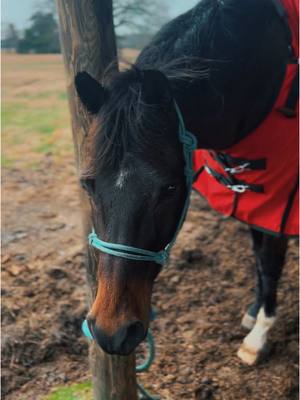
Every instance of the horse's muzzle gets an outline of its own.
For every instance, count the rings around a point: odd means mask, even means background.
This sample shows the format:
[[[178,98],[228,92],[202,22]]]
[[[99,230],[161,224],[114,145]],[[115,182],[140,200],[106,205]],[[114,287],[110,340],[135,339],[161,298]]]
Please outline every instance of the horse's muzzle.
[[[94,319],[88,319],[88,325],[93,337],[97,343],[106,353],[111,354],[122,355],[126,356],[133,352],[138,345],[146,336],[147,332],[144,327],[142,322],[137,320],[129,322],[120,328],[112,335],[107,335],[101,328],[97,326]]]

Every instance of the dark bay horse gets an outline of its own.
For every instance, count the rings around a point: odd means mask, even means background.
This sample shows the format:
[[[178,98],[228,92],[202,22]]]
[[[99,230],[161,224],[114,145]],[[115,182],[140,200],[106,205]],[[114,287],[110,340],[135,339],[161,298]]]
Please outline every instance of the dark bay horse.
[[[182,112],[187,129],[196,136],[199,148],[220,150],[232,146],[257,127],[270,110],[279,91],[290,54],[285,28],[271,0],[203,0],[191,10],[173,20],[161,29],[128,70],[114,74],[100,84],[85,72],[78,73],[75,81],[77,92],[82,102],[94,117],[90,134],[92,142],[93,156],[81,180],[91,199],[94,229],[105,241],[124,244],[158,252],[173,238],[187,194],[185,180],[182,146],[178,139],[178,117],[175,111],[174,99]],[[98,272],[97,294],[88,316],[89,325],[95,340],[109,354],[129,355],[145,337],[148,329],[152,286],[161,268],[157,263],[129,260],[100,252],[97,268]],[[254,363],[266,343],[267,333],[274,323],[276,315],[276,292],[287,248],[287,238],[279,238],[251,229],[257,272],[256,298],[241,323],[251,331],[239,351],[239,356],[248,364]]]

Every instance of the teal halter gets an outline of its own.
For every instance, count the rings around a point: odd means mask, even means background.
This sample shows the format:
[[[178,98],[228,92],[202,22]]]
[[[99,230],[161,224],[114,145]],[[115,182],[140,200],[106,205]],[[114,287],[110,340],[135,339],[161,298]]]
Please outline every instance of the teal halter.
[[[163,250],[156,252],[122,244],[106,242],[100,239],[97,235],[94,230],[88,235],[88,240],[90,245],[103,252],[111,255],[132,260],[154,262],[163,265],[168,261],[170,252],[174,244],[186,217],[189,206],[194,175],[192,155],[194,150],[196,149],[197,143],[195,136],[193,134],[186,130],[183,118],[180,109],[175,101],[175,107],[179,121],[179,128],[178,133],[179,139],[182,144],[185,163],[184,173],[185,173],[187,188],[187,196],[181,216],[176,230],[172,240]]]

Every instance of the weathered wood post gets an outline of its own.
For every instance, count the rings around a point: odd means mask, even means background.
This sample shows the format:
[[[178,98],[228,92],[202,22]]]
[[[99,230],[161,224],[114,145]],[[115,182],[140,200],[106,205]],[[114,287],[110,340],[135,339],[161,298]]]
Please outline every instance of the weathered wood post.
[[[113,61],[117,59],[117,54],[112,12],[112,0],[56,0],[59,15],[61,44],[65,66],[70,110],[72,119],[72,127],[76,161],[78,170],[82,164],[82,151],[87,135],[91,119],[82,106],[76,94],[74,84],[74,78],[78,71],[86,71],[100,81],[105,68]],[[100,350],[98,346],[92,344],[90,350],[90,357],[95,400],[137,400],[137,389],[135,371],[135,361],[134,356],[127,357],[109,356]],[[89,254],[88,260],[88,280],[91,300],[95,294],[96,282],[96,263],[93,255]],[[90,213],[85,196],[81,191],[83,213],[84,233],[88,233],[90,229]]]

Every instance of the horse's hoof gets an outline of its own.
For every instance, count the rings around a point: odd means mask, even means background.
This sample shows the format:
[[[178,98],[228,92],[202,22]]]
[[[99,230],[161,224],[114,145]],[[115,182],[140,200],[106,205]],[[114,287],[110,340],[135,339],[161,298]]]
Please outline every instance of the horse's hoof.
[[[250,331],[254,327],[256,320],[257,319],[253,317],[247,312],[246,312],[243,317],[241,322],[241,326],[245,329]]]
[[[239,349],[237,353],[238,357],[246,364],[250,366],[255,365],[258,361],[260,357],[261,353],[261,352],[249,347],[248,347],[243,343]]]

